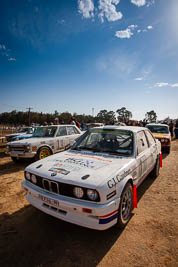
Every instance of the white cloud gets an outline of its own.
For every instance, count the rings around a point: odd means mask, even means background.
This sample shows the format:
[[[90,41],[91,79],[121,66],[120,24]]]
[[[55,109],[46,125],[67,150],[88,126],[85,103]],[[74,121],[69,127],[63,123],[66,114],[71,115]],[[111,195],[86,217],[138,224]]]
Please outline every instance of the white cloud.
[[[10,57],[9,59],[8,57],[8,61],[16,61],[16,58],[14,58]]]
[[[154,28],[150,25],[148,26],[147,27],[148,30],[150,30]]]
[[[137,81],[141,81],[145,78],[141,77],[139,77],[134,79]]]
[[[94,9],[94,5],[92,0],[78,0],[78,5],[79,11],[83,16],[85,18],[90,18],[94,16],[94,12],[93,14]]]
[[[146,4],[146,0],[131,0],[131,3],[137,5],[138,7],[143,6]]]
[[[134,34],[133,31],[139,26],[135,25],[131,24],[133,25],[129,25],[127,29],[118,31],[115,32],[115,36],[122,39],[124,38],[128,38],[128,39]]]
[[[176,83],[174,84],[169,85],[172,87],[178,87],[178,83]]]
[[[148,0],[147,7],[153,6],[151,5],[155,4],[155,0],[150,0],[149,2]]]
[[[98,15],[100,18],[102,22],[104,22],[104,18],[105,16],[108,21],[115,21],[121,19],[123,16],[121,12],[116,10],[116,5],[118,5],[120,1],[121,0],[99,0],[99,3],[98,8],[100,11],[99,15]]]
[[[159,82],[154,85],[156,87],[162,87],[170,85],[169,84],[165,82]]]
[[[129,39],[133,34],[129,28],[125,29],[127,30],[116,31],[115,36],[118,38],[125,39],[123,38],[128,38]]]
[[[129,25],[128,28],[133,29],[133,30],[137,28],[139,26],[137,25]]]
[[[137,33],[139,33],[143,30],[138,29],[140,30],[137,30]]]

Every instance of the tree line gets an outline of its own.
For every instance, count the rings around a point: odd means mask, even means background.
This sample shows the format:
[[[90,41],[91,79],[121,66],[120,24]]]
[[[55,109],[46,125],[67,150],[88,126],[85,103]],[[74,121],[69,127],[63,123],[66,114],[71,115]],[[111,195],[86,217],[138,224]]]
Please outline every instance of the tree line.
[[[99,111],[99,113],[95,116],[74,113],[72,114],[68,112],[64,112],[60,113],[56,110],[52,114],[48,113],[36,112],[32,112],[26,111],[28,112],[18,111],[14,110],[10,112],[5,112],[0,114],[0,124],[3,125],[19,126],[20,125],[30,125],[33,123],[37,124],[42,125],[45,123],[49,123],[47,124],[53,123],[56,118],[58,119],[58,123],[61,124],[70,124],[72,116],[73,117],[75,117],[77,121],[85,123],[101,122],[102,123],[112,123],[117,121],[126,123],[127,121],[131,120],[132,116],[132,112],[128,110],[124,107],[121,108],[116,110],[116,112],[112,111],[109,111],[105,109]],[[150,122],[156,121],[157,117],[156,113],[153,109],[145,114],[145,118],[143,118],[143,121]]]

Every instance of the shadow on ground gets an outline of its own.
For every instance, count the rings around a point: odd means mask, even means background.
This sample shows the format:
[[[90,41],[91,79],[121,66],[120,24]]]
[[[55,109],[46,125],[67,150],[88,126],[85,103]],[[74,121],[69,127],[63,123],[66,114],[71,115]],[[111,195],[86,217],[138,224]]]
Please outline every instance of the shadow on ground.
[[[28,267],[38,266],[43,267],[66,266],[74,266],[89,267],[96,266],[100,262],[120,236],[124,230],[119,230],[114,227],[104,231],[98,231],[80,227],[57,219],[43,213],[30,205],[29,205],[10,215],[8,214],[2,214],[0,217],[0,266],[7,267],[15,266],[22,267]],[[138,202],[147,190],[155,180],[148,177],[138,189]]]

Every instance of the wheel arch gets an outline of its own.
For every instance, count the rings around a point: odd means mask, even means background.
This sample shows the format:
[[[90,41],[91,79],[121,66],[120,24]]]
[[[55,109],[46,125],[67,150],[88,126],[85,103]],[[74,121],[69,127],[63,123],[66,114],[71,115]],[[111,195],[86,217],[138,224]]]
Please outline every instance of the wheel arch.
[[[45,144],[41,145],[39,148],[38,146],[37,152],[37,156],[38,154],[40,150],[40,149],[44,148],[48,148],[50,150],[51,154],[55,154],[54,153],[52,149],[49,145]]]
[[[133,181],[132,176],[128,175],[130,176],[125,177],[123,181],[119,184],[118,190],[117,194],[118,192],[119,197],[121,197],[123,191],[127,184],[130,183],[132,186],[133,188]]]
[[[50,146],[47,144],[43,144],[37,148],[37,152],[38,154],[39,150],[46,147],[50,149],[51,153],[54,154],[53,150],[52,150],[51,146]]]

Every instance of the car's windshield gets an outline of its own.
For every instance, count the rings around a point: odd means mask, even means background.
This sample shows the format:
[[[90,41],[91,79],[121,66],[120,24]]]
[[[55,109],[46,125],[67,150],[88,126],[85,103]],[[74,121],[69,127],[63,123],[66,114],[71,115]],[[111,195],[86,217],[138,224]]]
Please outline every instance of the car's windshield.
[[[125,130],[109,129],[92,129],[90,130],[89,130],[73,145],[71,149],[78,150],[89,150],[95,152],[101,152],[118,155],[132,155],[133,153],[133,133],[130,131]]]
[[[28,128],[27,132],[25,133],[30,134],[34,133],[35,129],[33,128]]]
[[[57,127],[39,127],[39,129],[38,127],[34,133],[33,132],[33,137],[54,137]]]
[[[164,133],[168,134],[169,132],[169,131],[167,126],[155,125],[147,125],[146,127],[153,133]]]
[[[17,132],[18,133],[26,133],[27,132],[29,128],[19,128]]]

